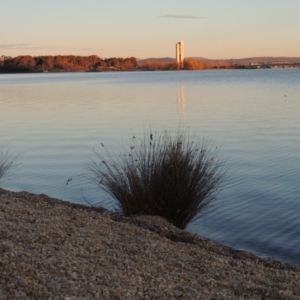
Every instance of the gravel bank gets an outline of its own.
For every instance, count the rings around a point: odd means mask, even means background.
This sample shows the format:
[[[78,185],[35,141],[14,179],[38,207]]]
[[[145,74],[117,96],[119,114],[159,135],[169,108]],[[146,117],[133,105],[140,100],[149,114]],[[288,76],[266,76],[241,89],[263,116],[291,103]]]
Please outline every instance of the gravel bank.
[[[43,195],[35,195],[25,192],[16,193],[0,189],[0,299],[157,299],[300,299],[300,268],[282,263],[262,259],[248,253],[219,245],[177,229],[161,218],[145,216],[125,218],[98,208],[98,210],[53,199]]]

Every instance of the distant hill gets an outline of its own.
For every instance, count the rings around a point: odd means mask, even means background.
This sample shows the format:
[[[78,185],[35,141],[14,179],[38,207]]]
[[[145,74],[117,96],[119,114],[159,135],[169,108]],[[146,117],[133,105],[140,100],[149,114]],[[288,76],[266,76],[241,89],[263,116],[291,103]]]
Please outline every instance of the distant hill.
[[[174,63],[176,61],[175,58],[168,57],[165,57],[161,58],[150,58],[137,60],[138,65],[141,65],[151,63],[163,63],[167,64]]]
[[[188,57],[185,59],[191,59],[209,62],[212,63],[230,63],[235,64],[246,65],[258,63],[270,64],[279,63],[286,63],[291,64],[300,63],[300,57],[255,57],[236,59],[210,59],[202,57]],[[173,63],[175,62],[175,58],[168,57],[164,57],[162,58],[152,58],[142,59],[138,60],[138,65],[141,65],[147,63]]]
[[[262,63],[266,64],[283,63],[293,64],[296,63],[300,63],[300,57],[249,57],[251,58],[233,59],[208,59],[208,61],[215,62],[230,62],[234,64],[241,64],[245,65],[253,63]],[[193,57],[193,59],[198,60],[207,60],[207,59],[200,57]]]

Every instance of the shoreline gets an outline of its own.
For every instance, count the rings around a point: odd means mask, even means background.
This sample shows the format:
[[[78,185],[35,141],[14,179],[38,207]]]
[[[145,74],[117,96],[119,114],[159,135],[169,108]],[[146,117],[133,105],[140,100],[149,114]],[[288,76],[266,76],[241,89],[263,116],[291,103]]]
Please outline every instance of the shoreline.
[[[258,257],[253,254],[222,245],[178,229],[160,217],[144,216],[124,217],[101,208],[95,208],[56,199],[43,195],[36,195],[25,192],[11,192],[0,188],[0,262],[3,278],[0,282],[0,299],[23,298],[84,299],[161,299],[239,299],[245,297],[253,299],[298,299],[300,292],[300,267],[277,261]]]
[[[144,69],[126,70],[103,70],[99,71],[95,70],[71,71],[38,71],[40,70],[34,71],[12,72],[1,72],[0,70],[0,75],[7,74],[11,75],[12,74],[55,74],[76,73],[114,73],[135,72],[168,72],[173,71],[179,72],[186,71],[190,72],[201,71],[218,71],[239,70],[243,70],[247,71],[252,70],[295,70],[300,69],[300,67],[290,67],[278,68],[274,67],[270,68],[246,68],[248,67],[239,68],[235,67],[237,68],[219,68],[197,69],[193,70],[189,69],[180,69],[176,70],[160,69],[155,70],[150,69],[148,70]]]

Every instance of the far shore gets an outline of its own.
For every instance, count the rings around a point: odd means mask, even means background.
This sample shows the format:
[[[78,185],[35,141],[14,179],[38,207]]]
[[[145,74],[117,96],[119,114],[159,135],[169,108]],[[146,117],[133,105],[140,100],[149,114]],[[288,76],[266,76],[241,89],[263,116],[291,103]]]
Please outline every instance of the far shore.
[[[8,72],[1,72],[0,70],[0,75],[19,74],[49,74],[47,73],[55,74],[76,73],[101,73],[122,72],[120,73],[129,72],[160,72],[179,71],[177,72],[187,71],[191,72],[192,71],[207,71],[236,70],[253,70],[264,69],[281,70],[279,69],[286,70],[291,70],[300,69],[300,67],[280,68],[252,68],[240,67],[238,68],[223,68],[215,69],[217,68],[198,70],[188,70],[184,69],[172,70],[163,70],[165,69],[159,70],[150,69],[148,70],[139,69],[133,70],[108,70],[96,71],[92,70],[84,71],[33,71]]]
[[[258,257],[250,253],[223,246],[181,230],[173,226],[162,218],[153,216],[138,216],[127,218],[100,208],[93,208],[51,198],[45,195],[36,195],[26,192],[12,192],[0,188],[0,262],[1,268],[0,299],[30,298],[42,299],[46,298],[59,299],[299,299],[300,291],[300,267]]]
[[[119,58],[114,57],[103,59],[95,55],[85,56],[67,55],[45,56],[35,56],[25,55],[13,57],[2,55],[0,58],[0,73],[27,73],[70,72],[98,72],[133,71],[152,71],[197,70],[213,70],[236,69],[283,69],[287,68],[289,69],[300,68],[300,58],[278,57],[279,58],[265,57],[238,59],[229,59],[225,60],[200,58],[194,57],[185,58],[180,65],[175,59],[170,57],[162,58],[136,59],[135,57]]]

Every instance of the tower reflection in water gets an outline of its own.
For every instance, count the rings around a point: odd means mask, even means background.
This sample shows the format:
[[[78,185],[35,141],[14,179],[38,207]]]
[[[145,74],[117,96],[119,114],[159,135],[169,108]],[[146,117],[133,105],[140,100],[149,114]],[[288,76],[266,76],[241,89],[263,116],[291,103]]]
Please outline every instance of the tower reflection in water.
[[[178,85],[177,90],[177,104],[179,112],[183,118],[185,112],[186,106],[186,101],[185,97],[184,86],[182,85]]]

